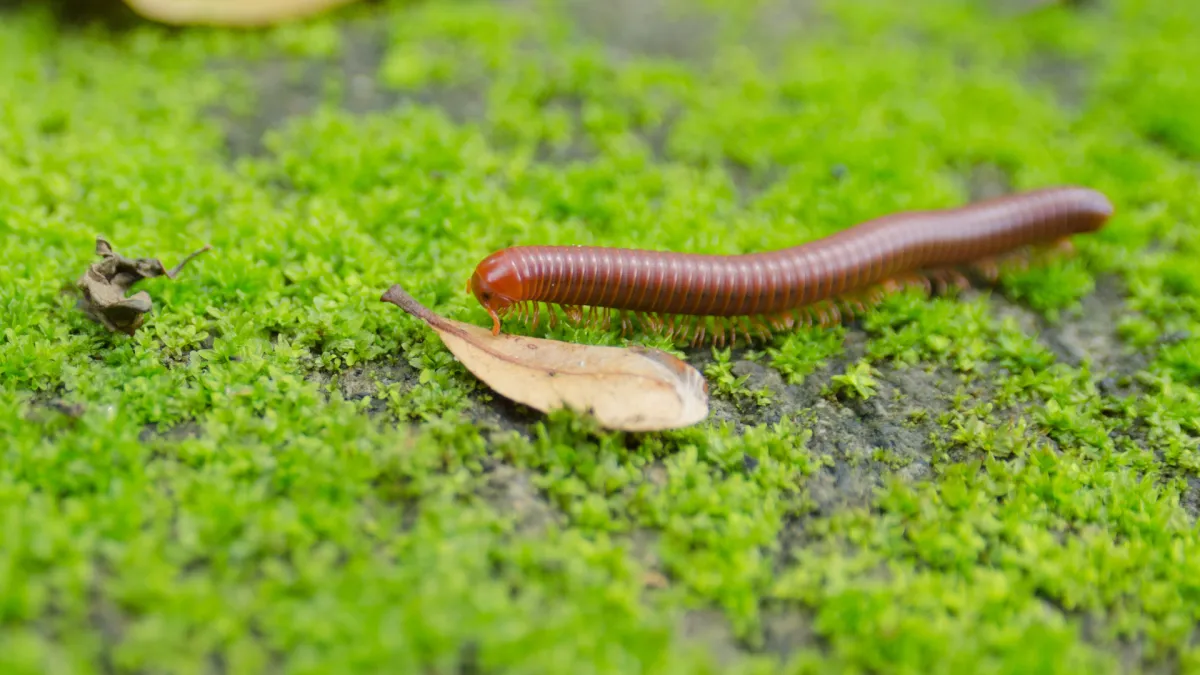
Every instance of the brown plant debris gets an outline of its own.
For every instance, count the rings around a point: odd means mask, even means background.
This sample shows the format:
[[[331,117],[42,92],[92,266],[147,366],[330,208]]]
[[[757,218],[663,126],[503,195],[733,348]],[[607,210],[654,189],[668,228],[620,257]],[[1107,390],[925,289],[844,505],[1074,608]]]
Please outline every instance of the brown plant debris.
[[[114,252],[110,243],[101,237],[97,237],[95,250],[102,260],[90,266],[76,284],[83,293],[79,303],[80,309],[91,318],[112,331],[133,335],[143,323],[145,315],[153,309],[152,299],[146,291],[140,291],[131,296],[125,296],[132,286],[143,279],[164,276],[173,280],[184,266],[197,256],[211,249],[211,245],[206,245],[188,256],[174,268],[167,270],[159,259],[145,258],[131,259]]]

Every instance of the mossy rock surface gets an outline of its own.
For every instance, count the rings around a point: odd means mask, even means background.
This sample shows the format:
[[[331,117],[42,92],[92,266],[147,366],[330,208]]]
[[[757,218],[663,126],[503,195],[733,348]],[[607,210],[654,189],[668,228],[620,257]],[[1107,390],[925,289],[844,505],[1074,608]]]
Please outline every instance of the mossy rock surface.
[[[0,20],[0,673],[229,673],[1178,672],[1200,667],[1200,91],[1200,3],[1111,0],[1097,2],[713,0],[365,2],[314,20],[258,31],[168,28],[138,21],[115,2],[7,2]],[[378,299],[395,282],[439,313],[485,326],[488,317],[462,289],[474,265],[490,251],[518,243],[592,244],[731,254],[795,245],[892,211],[941,207],[1056,183],[1100,188],[1118,208],[1108,227],[1077,242],[1078,252],[953,297],[895,296],[852,325],[794,332],[761,347],[682,352],[710,377],[714,413],[702,426],[663,434],[609,434],[570,414],[543,416],[489,395],[425,326]],[[78,310],[71,287],[93,261],[97,235],[128,257],[159,257],[168,267],[208,242],[214,247],[175,277],[141,281],[155,306],[134,336],[109,332]],[[621,345],[619,333],[558,327],[542,336]]]

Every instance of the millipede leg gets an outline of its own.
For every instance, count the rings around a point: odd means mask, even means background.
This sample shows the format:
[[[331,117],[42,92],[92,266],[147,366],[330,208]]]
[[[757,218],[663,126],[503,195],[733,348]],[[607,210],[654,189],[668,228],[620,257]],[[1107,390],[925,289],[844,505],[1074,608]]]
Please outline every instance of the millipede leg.
[[[675,340],[686,342],[694,339],[698,323],[697,318],[683,315],[673,315],[671,318],[671,334]]]
[[[973,262],[968,268],[983,278],[989,283],[994,283],[999,278],[1000,272],[999,264],[996,258],[989,258]]]
[[[957,292],[963,292],[971,286],[970,282],[961,272],[956,269],[950,269],[948,272],[950,286]]]
[[[829,321],[829,316],[824,304],[823,302],[819,307],[815,308],[817,325],[820,327],[824,327],[828,325]]]
[[[534,302],[533,304],[532,327],[536,327],[538,324],[540,316],[540,312],[541,302]]]
[[[726,340],[726,327],[725,322],[718,318],[714,322],[713,331],[715,344],[719,347],[724,347]]]
[[[895,279],[895,285],[891,287],[890,291],[899,294],[905,293],[915,288],[921,288],[927,286],[930,281],[922,275],[909,275]]]
[[[961,291],[966,289],[970,285],[966,278],[957,270],[953,268],[943,268],[930,271],[926,276],[932,282],[935,292],[939,295],[944,295],[951,291]]]
[[[945,278],[940,272],[934,271],[936,272],[931,272],[927,275],[932,287],[932,293],[939,295],[944,294],[945,286]]]
[[[1032,260],[1034,253],[1030,248],[1026,247],[1004,255],[999,260],[1000,266],[1003,271],[1014,272],[1019,272],[1027,270],[1031,265]]]
[[[813,311],[811,307],[804,307],[797,310],[795,316],[795,325],[805,328],[811,327]]]
[[[751,335],[751,326],[749,317],[741,317],[741,319],[737,322],[741,330],[743,337],[746,339],[747,345],[753,342]]]
[[[769,324],[769,320],[766,320],[762,317],[756,316],[751,319],[750,325],[756,337],[764,341],[770,340],[771,336],[771,330]]]

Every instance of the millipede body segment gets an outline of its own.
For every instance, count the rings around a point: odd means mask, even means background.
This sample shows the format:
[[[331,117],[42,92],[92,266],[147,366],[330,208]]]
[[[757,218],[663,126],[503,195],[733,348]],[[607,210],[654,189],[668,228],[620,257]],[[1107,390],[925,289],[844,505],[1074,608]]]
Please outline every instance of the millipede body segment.
[[[878,300],[884,293],[908,286],[965,285],[964,267],[994,279],[999,263],[1023,258],[1032,249],[1066,247],[1069,236],[1098,230],[1114,212],[1112,204],[1103,193],[1083,187],[1054,187],[1006,196],[951,209],[904,212],[880,217],[812,242],[776,251],[730,256],[579,246],[521,246],[502,249],[481,261],[470,280],[469,288],[493,319],[493,334],[499,334],[502,316],[515,312],[537,321],[542,303],[562,306],[569,317],[580,321],[587,307],[589,320],[608,322],[615,310],[628,329],[631,314],[641,322],[702,341],[707,330],[723,343],[726,328],[748,335],[810,322],[831,323]]]

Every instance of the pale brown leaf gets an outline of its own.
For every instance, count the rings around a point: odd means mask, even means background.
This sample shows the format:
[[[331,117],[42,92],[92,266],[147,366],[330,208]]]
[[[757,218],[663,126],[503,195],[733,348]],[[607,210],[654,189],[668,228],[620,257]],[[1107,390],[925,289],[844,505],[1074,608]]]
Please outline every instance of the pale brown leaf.
[[[126,0],[127,4],[136,12],[146,18],[163,23],[182,25],[199,25],[237,27],[255,27],[308,17],[349,3],[355,0]]]
[[[563,407],[590,414],[605,428],[630,431],[655,431],[689,426],[703,420],[708,414],[708,384],[694,367],[663,351],[637,347],[624,348],[586,345],[507,334],[493,335],[488,329],[437,316],[396,284],[381,297],[430,325],[460,362],[483,382],[503,396],[545,413]]]

